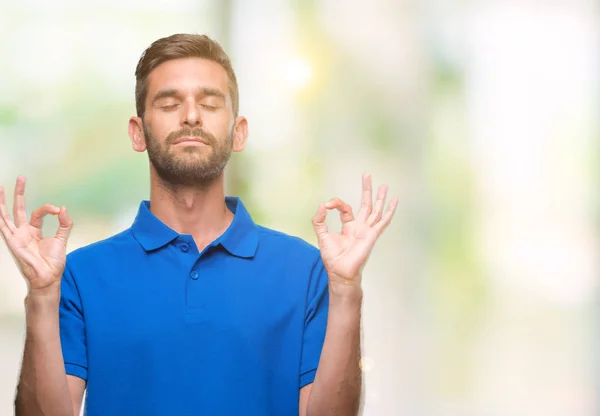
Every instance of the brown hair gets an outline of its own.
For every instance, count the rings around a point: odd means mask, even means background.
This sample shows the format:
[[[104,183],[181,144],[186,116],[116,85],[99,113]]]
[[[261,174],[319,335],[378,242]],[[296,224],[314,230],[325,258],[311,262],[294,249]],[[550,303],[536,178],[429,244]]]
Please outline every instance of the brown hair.
[[[239,95],[237,81],[229,57],[218,43],[205,35],[191,34],[175,34],[155,41],[143,52],[138,62],[135,73],[136,79],[135,96],[137,116],[143,118],[145,110],[145,102],[148,90],[148,77],[152,70],[164,62],[175,59],[194,57],[203,58],[216,62],[226,70],[229,78],[229,92],[231,96],[232,106],[234,116],[238,115]]]

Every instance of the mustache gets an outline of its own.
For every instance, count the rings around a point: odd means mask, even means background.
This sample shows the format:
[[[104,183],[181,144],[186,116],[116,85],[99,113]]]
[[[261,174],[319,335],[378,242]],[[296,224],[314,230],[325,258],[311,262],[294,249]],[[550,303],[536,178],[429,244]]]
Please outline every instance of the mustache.
[[[165,145],[170,145],[176,140],[185,137],[194,137],[201,138],[208,142],[209,145],[213,145],[216,140],[214,136],[210,133],[206,131],[199,127],[193,128],[184,128],[174,132],[171,132],[167,137],[165,141]]]

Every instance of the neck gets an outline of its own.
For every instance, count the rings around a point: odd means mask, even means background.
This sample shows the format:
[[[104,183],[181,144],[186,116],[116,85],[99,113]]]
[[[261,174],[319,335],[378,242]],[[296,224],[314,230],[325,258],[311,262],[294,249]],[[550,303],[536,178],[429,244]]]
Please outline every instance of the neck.
[[[173,186],[164,182],[153,170],[151,176],[150,203],[150,211],[165,224],[180,234],[187,234],[193,237],[199,251],[203,249],[222,234],[232,222],[234,215],[227,207],[225,203],[224,184],[224,176],[223,172],[210,183],[199,186],[191,186],[183,185]]]

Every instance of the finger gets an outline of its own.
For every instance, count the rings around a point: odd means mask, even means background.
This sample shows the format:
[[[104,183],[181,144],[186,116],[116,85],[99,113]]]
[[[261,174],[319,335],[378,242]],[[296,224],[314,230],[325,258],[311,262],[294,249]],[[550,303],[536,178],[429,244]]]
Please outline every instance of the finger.
[[[66,246],[70,234],[73,226],[73,222],[68,215],[65,207],[61,207],[58,217],[59,219],[59,227],[55,237],[62,242]]]
[[[25,177],[19,176],[16,182],[14,196],[14,203],[13,208],[15,225],[18,227],[24,224],[28,224],[27,215],[25,209],[25,199],[24,195],[25,189]]]
[[[362,190],[361,207],[358,213],[357,220],[365,222],[371,213],[372,209],[372,183],[370,174],[364,174],[362,177]]]
[[[5,192],[4,188],[0,186],[0,226],[2,229],[2,234],[6,240],[16,229],[16,227],[12,221],[8,213],[8,210],[5,203]]]
[[[385,201],[388,190],[387,185],[383,185],[379,187],[379,188],[376,200],[374,205],[373,210],[367,221],[367,225],[371,226],[375,224],[381,220],[383,214],[383,210],[385,205]]]
[[[313,227],[319,241],[322,241],[328,233],[328,228],[325,222],[326,217],[327,213],[327,210],[324,204],[320,204],[318,210],[316,214],[312,219]]]
[[[351,206],[338,198],[334,198],[326,203],[325,206],[326,209],[336,209],[339,211],[342,224],[353,221],[354,219],[354,215]]]
[[[388,208],[382,218],[373,228],[380,234],[389,224],[396,210],[398,203],[398,198],[392,198],[388,204]]]
[[[0,233],[5,242],[9,242],[8,241],[13,234],[3,219],[0,219]]]
[[[55,215],[59,214],[60,210],[59,208],[51,204],[44,204],[33,212],[31,216],[30,225],[36,228],[41,229],[43,224],[43,219],[46,215],[51,214]]]

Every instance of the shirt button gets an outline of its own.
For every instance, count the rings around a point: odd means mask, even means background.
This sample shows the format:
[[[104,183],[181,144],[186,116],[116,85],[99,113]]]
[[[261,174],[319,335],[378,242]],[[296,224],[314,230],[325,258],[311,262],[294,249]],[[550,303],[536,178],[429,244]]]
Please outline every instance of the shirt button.
[[[181,245],[181,251],[186,252],[188,252],[189,248],[189,245],[188,244],[185,244]]]
[[[196,271],[192,271],[190,275],[192,279],[197,280],[198,278],[198,272]]]

